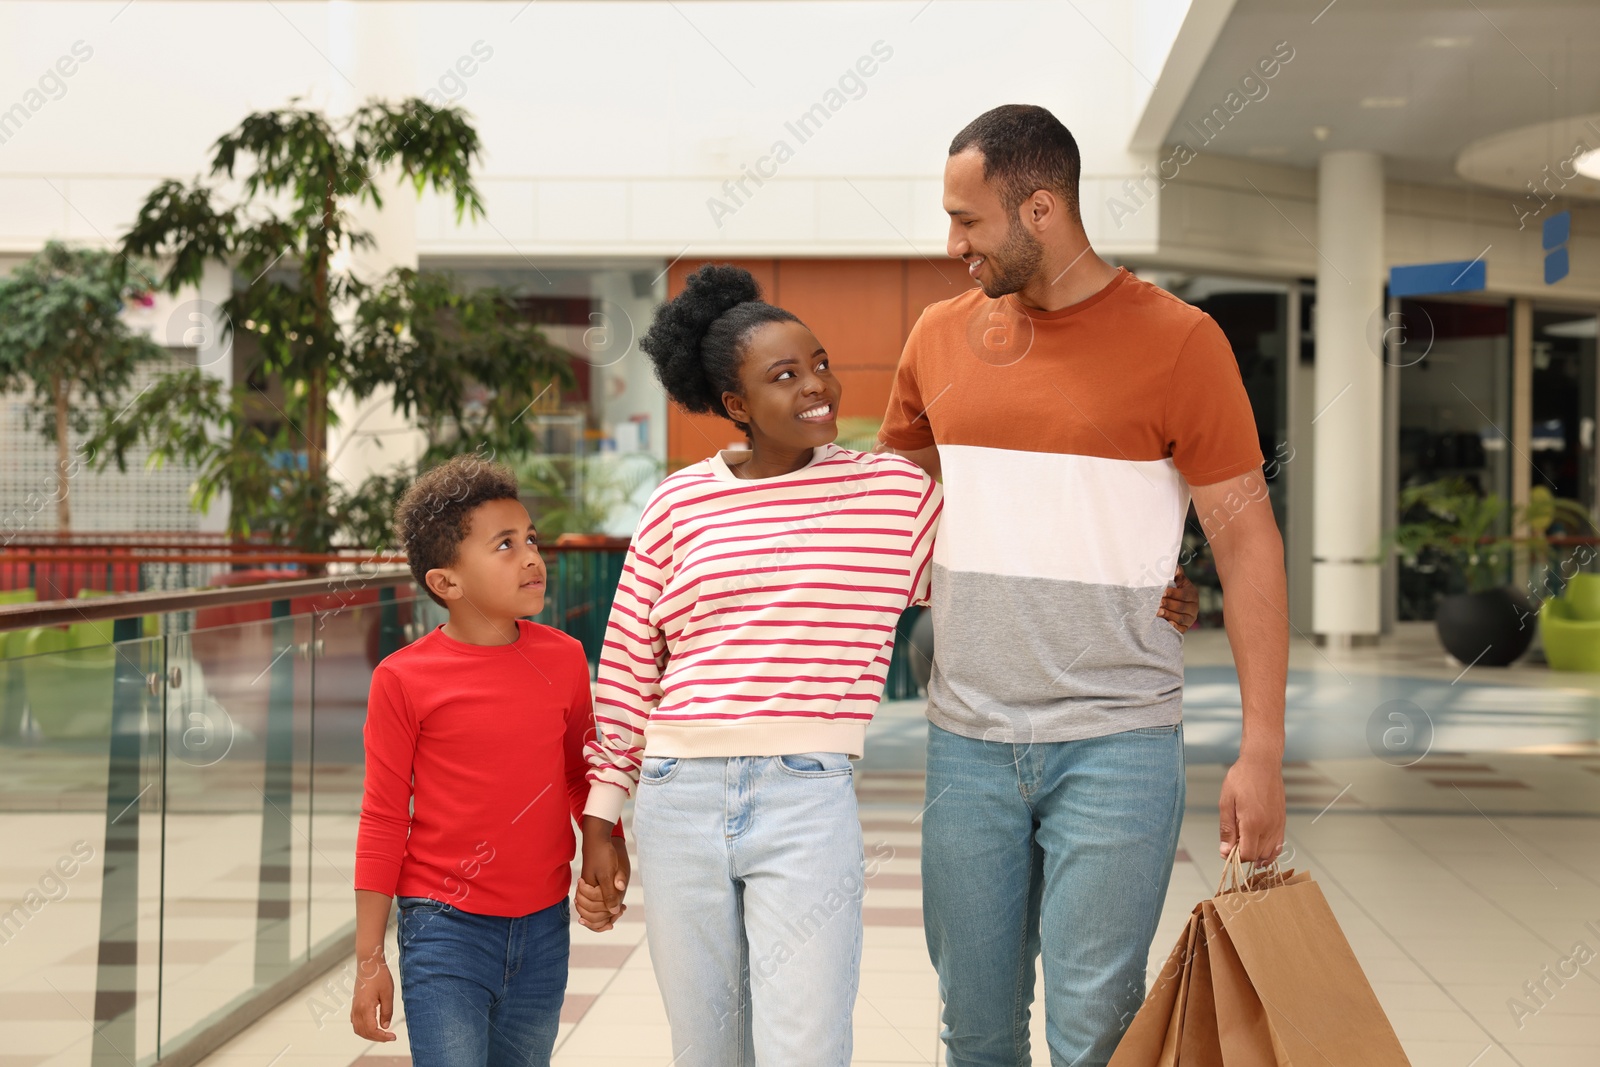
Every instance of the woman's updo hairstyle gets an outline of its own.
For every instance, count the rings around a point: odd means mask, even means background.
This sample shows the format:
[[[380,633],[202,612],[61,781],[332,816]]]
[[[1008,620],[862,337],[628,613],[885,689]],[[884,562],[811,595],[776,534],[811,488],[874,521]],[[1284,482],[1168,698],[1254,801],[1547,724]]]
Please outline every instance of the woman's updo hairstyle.
[[[650,328],[639,341],[642,349],[650,356],[658,378],[670,398],[690,412],[715,414],[727,418],[747,434],[750,427],[732,418],[721,400],[723,392],[744,393],[739,378],[746,343],[756,328],[770,322],[801,321],[791,313],[761,301],[761,288],[748,270],[730,265],[705,265],[690,275],[682,292],[657,308]]]

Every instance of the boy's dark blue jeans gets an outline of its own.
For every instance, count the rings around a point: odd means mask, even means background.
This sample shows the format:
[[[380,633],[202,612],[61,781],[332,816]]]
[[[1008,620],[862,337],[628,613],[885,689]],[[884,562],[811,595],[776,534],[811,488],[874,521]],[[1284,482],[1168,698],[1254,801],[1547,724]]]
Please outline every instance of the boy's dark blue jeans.
[[[568,973],[570,902],[565,899],[538,912],[514,918],[473,914],[425,897],[399,897],[398,941],[401,990],[414,1067],[547,1067],[555,1041]]]

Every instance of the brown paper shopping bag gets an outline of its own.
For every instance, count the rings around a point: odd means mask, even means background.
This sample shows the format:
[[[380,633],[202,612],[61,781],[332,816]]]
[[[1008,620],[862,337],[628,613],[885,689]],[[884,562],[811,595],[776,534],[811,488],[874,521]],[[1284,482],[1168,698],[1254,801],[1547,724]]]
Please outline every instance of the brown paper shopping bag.
[[[1246,885],[1236,891],[1219,893],[1212,902],[1224,936],[1238,957],[1250,985],[1263,1009],[1279,1064],[1291,1067],[1409,1067],[1409,1061],[1318,885],[1304,874],[1274,882],[1269,871],[1259,889]]]
[[[1224,1061],[1220,1044],[1209,938],[1201,905],[1190,918],[1195,930],[1195,936],[1191,951],[1193,960],[1184,1005],[1182,1030],[1180,1035],[1178,1063],[1192,1067],[1223,1067]]]
[[[1179,1056],[1184,1006],[1194,957],[1194,942],[1200,927],[1200,913],[1197,907],[1165,963],[1153,981],[1145,1000],[1126,1031],[1108,1067],[1175,1067]]]
[[[1262,1005],[1237,954],[1223,929],[1213,902],[1208,899],[1198,906],[1208,940],[1208,950],[1221,1061],[1227,1067],[1275,1067],[1288,1061],[1280,1057],[1271,1036],[1271,1030]]]
[[[1275,865],[1246,874],[1236,857],[1227,866],[1215,897],[1197,905],[1183,934],[1111,1060],[1110,1067],[1410,1067],[1408,1061],[1321,893],[1306,872],[1280,871]]]

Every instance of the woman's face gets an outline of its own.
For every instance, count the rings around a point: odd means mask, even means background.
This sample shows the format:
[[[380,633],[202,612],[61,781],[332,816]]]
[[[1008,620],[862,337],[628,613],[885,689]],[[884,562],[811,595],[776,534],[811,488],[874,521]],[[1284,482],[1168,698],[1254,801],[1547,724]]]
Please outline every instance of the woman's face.
[[[723,402],[730,415],[751,427],[752,440],[765,447],[796,449],[811,448],[834,441],[838,433],[837,418],[842,388],[829,367],[827,354],[812,333],[797,321],[770,322],[759,327],[747,342],[740,377],[743,396],[730,392],[723,394]]]

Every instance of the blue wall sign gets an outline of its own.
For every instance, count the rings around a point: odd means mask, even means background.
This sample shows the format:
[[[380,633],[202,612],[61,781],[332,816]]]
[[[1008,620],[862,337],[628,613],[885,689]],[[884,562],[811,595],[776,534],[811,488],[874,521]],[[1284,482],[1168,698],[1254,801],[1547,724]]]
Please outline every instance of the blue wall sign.
[[[1389,295],[1393,297],[1405,297],[1436,293],[1480,291],[1486,288],[1486,264],[1481,255],[1478,259],[1467,261],[1452,261],[1391,267],[1389,279]]]

